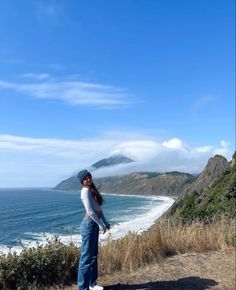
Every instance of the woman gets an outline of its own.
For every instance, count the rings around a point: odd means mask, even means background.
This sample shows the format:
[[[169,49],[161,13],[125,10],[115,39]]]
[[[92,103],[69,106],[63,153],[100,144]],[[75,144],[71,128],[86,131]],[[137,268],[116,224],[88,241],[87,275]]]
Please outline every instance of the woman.
[[[81,190],[81,199],[86,211],[85,216],[81,224],[80,228],[80,232],[82,236],[82,240],[81,253],[78,272],[78,290],[103,290],[103,287],[96,284],[96,281],[98,277],[98,267],[97,263],[98,249],[98,245],[99,227],[104,234],[108,228],[110,230],[110,225],[105,218],[101,206],[104,202],[103,198],[95,186],[93,182],[91,173],[86,170],[83,170],[78,173],[78,177],[80,181],[83,186]]]

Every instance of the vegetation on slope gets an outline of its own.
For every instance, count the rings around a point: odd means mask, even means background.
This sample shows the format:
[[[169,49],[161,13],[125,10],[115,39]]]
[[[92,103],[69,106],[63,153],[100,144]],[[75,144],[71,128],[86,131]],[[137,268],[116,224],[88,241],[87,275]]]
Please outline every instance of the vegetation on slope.
[[[218,219],[222,216],[232,218],[236,218],[236,166],[232,166],[234,167],[228,169],[208,188],[202,193],[200,194],[196,191],[186,195],[181,199],[173,205],[167,217],[172,217],[173,220],[177,222],[190,222],[194,220],[199,220],[204,222],[213,219]]]
[[[152,229],[142,235],[131,233],[119,240],[115,241],[111,241],[105,246],[100,246],[99,265],[101,275],[110,274],[122,270],[133,270],[150,263],[157,262],[167,256],[191,251],[198,252],[203,252],[212,250],[232,248],[235,243],[234,238],[234,221],[223,219],[221,221],[207,225],[198,222],[187,225],[174,225],[167,221],[160,221],[154,225]],[[60,285],[69,285],[76,282],[77,278],[77,269],[80,253],[80,249],[72,243],[69,245],[63,245],[56,236],[53,241],[49,242],[46,246],[40,246],[30,249],[24,249],[20,255],[12,253],[0,257],[0,289],[20,290],[33,289],[45,289],[46,287]]]

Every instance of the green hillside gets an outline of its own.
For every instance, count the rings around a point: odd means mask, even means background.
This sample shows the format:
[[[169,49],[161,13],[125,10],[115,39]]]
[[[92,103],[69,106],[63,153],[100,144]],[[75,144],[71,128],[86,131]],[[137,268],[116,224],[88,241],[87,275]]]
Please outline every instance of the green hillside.
[[[195,220],[208,221],[212,219],[217,219],[223,215],[223,216],[232,218],[236,218],[236,168],[235,164],[225,171],[223,173],[212,185],[200,194],[196,191],[186,195],[174,204],[168,214],[168,217],[172,217],[174,221],[179,222],[190,222]]]

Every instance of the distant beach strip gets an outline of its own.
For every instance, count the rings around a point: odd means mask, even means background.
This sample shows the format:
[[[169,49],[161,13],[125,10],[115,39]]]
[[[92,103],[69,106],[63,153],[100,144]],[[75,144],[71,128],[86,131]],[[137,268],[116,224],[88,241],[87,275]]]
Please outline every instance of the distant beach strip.
[[[84,209],[80,200],[80,192],[42,190],[30,189],[20,190],[13,189],[11,190],[0,190],[0,195],[2,202],[0,206],[0,237],[0,254],[6,254],[10,251],[18,254],[22,251],[23,247],[34,247],[47,244],[47,240],[52,238],[57,235],[63,244],[73,243],[80,246],[81,242],[81,236],[79,232],[79,226],[84,214]],[[125,236],[130,232],[135,232],[139,234],[151,227],[155,222],[174,202],[174,197],[158,196],[124,195],[103,193],[105,200],[103,208],[106,216],[112,225],[111,229],[104,234],[100,234],[99,240],[102,245],[106,244],[110,240],[116,240]]]
[[[122,222],[113,226],[109,231],[104,234],[100,235],[100,240],[104,245],[109,239],[116,240],[123,237],[129,233],[130,232],[135,232],[139,234],[140,234],[145,231],[152,226],[159,217],[174,203],[174,199],[169,197],[161,196],[147,196],[153,201],[161,201],[162,203],[157,206],[156,204],[153,208],[149,208],[146,213],[141,214],[128,221]]]

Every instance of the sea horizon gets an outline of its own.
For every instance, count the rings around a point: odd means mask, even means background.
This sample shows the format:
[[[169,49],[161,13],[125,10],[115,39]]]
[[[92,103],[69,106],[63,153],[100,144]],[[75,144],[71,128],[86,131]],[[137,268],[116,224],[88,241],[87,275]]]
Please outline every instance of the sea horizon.
[[[10,248],[19,254],[24,247],[34,247],[40,244],[46,245],[48,239],[58,236],[61,241],[66,244],[73,242],[79,246],[81,242],[81,237],[79,233],[79,226],[83,218],[84,210],[80,197],[79,191],[62,191],[40,188],[35,189],[29,188],[15,189],[0,189],[0,196],[1,200],[0,209],[0,253],[4,254],[8,253]],[[117,239],[123,237],[130,231],[140,233],[147,229],[154,223],[157,218],[161,216],[166,209],[170,207],[174,200],[169,197],[159,196],[125,195],[103,193],[106,202],[103,207],[105,215],[112,225],[111,230],[104,234],[100,234],[100,242],[104,244],[110,239]]]

